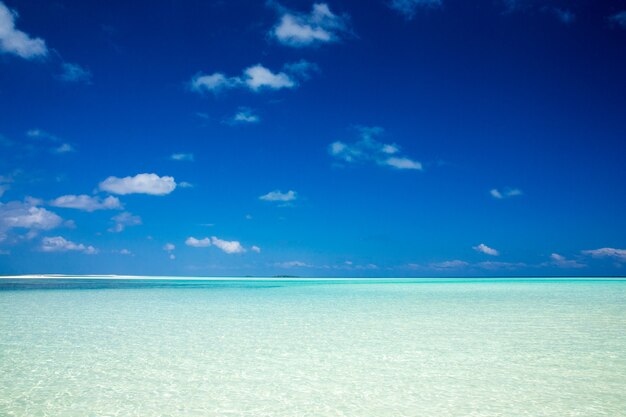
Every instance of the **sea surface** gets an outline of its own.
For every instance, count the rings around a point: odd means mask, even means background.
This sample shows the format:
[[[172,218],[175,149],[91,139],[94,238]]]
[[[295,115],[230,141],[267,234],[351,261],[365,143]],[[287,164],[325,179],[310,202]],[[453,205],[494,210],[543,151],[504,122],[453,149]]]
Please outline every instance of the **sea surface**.
[[[208,416],[424,416],[431,417],[454,416],[626,416],[626,279],[479,279],[247,280],[0,279],[0,417]]]

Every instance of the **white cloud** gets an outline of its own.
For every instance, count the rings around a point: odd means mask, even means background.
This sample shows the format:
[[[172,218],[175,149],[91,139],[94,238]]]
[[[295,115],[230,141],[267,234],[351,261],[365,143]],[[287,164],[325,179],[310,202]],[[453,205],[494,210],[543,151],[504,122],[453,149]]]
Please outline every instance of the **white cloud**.
[[[206,237],[201,239],[198,239],[194,237],[189,237],[185,240],[185,244],[188,246],[195,247],[207,247],[211,245],[211,241],[210,239]]]
[[[193,77],[190,84],[190,88],[192,91],[199,92],[210,91],[216,93],[222,90],[236,87],[241,84],[241,79],[238,77],[227,77],[221,73],[217,73],[206,75],[199,73]]]
[[[488,246],[482,243],[478,245],[473,247],[473,249],[479,252],[489,255],[493,256],[497,256],[499,255],[499,251]]]
[[[223,240],[213,236],[211,239],[211,243],[223,251],[229,254],[243,253],[245,250],[243,246],[241,245],[239,241],[229,241]]]
[[[175,250],[176,246],[172,243],[167,243],[163,246],[163,250],[169,252]]]
[[[264,88],[267,88],[276,90],[284,88],[292,88],[297,84],[284,72],[275,73],[259,64],[247,68],[244,72],[245,76],[244,81],[249,88],[254,91],[257,91]]]
[[[109,196],[103,199],[99,197],[91,196],[82,194],[84,195],[67,195],[61,196],[53,200],[49,204],[54,207],[70,208],[92,212],[98,210],[119,209],[123,209],[122,205],[117,197]]]
[[[120,195],[133,194],[165,195],[171,193],[176,187],[176,183],[173,177],[167,176],[161,177],[153,173],[144,173],[122,178],[110,176],[99,184],[100,190]]]
[[[280,9],[283,13],[280,18],[278,23],[271,29],[270,35],[283,45],[294,47],[303,47],[338,41],[342,36],[348,32],[348,20],[347,16],[340,16],[333,14],[327,4],[323,3],[316,3],[309,14],[298,13],[281,8]]]
[[[398,169],[407,169],[422,170],[422,165],[420,162],[414,161],[408,158],[400,158],[392,157],[384,161],[384,164],[391,166]],[[390,145],[385,145],[388,146]]]
[[[179,161],[194,161],[194,154],[192,153],[175,153],[170,156],[171,161],[172,160]]]
[[[400,151],[400,147],[396,144],[386,143],[381,142],[376,139],[384,133],[384,129],[377,127],[358,127],[357,130],[361,139],[351,144],[340,141],[337,141],[330,144],[328,148],[329,154],[336,159],[346,163],[372,163],[401,170],[422,170],[423,167],[421,163],[405,156],[399,155]]]
[[[32,38],[24,32],[19,30],[15,27],[15,21],[18,17],[18,13],[10,9],[2,2],[0,2],[0,52],[14,54],[25,59],[32,59],[40,57],[44,57],[49,53],[44,40],[40,38]]]
[[[53,149],[54,154],[55,153],[60,154],[75,152],[75,148],[70,144],[68,143],[64,143],[59,146]]]
[[[609,17],[609,20],[614,23],[618,25],[622,28],[626,29],[626,10],[623,10]]]
[[[441,270],[457,269],[462,268],[469,266],[469,263],[461,260],[449,260],[451,261],[447,261],[431,263],[430,262],[429,266],[434,269]]]
[[[443,0],[390,0],[389,7],[403,15],[407,20],[412,20],[419,9],[432,9],[441,8],[443,5]]]
[[[231,118],[226,123],[233,124],[242,124],[257,123],[260,121],[260,117],[254,113],[252,109],[247,108],[243,107],[240,107],[237,113]]]
[[[592,250],[586,250],[582,251],[582,254],[591,256],[595,258],[612,258],[617,260],[621,262],[626,262],[626,249],[619,249],[606,247]]]
[[[501,191],[497,189],[491,189],[489,193],[493,197],[497,199],[503,199],[523,195],[523,192],[519,189],[506,187]]]
[[[23,228],[33,230],[49,230],[58,227],[63,223],[63,219],[56,214],[44,208],[38,207],[32,203],[38,203],[37,201],[27,202],[13,201],[5,204],[0,203],[0,232],[14,228]]]
[[[287,262],[283,262],[275,263],[275,266],[282,268],[299,268],[312,267],[312,266],[304,262],[300,261],[285,261]]]
[[[114,221],[114,225],[108,229],[109,232],[118,233],[123,231],[127,227],[134,226],[142,224],[142,220],[139,216],[133,215],[129,212],[124,212],[115,216],[110,219]]]
[[[129,250],[124,248],[120,250],[116,253],[118,253],[122,255],[130,255],[128,256],[132,255],[132,252]]]
[[[261,64],[257,64],[244,69],[241,76],[233,77],[227,77],[223,74],[219,73],[215,73],[210,75],[198,74],[193,77],[189,85],[190,90],[194,92],[201,93],[209,92],[218,93],[224,90],[239,88],[246,88],[251,91],[256,92],[267,90],[278,90],[286,88],[290,89],[298,86],[298,80],[305,80],[310,77],[310,73],[317,69],[316,65],[303,60],[298,62],[285,64],[284,71],[274,72]]]
[[[518,262],[519,263],[505,262],[499,262],[487,261],[485,262],[481,262],[474,264],[475,266],[483,269],[492,270],[499,270],[503,269],[510,270],[514,270],[528,266],[524,263]]]
[[[60,236],[54,237],[43,237],[42,242],[40,249],[45,252],[59,252],[74,251],[81,252],[85,254],[95,254],[99,252],[92,246],[87,246],[83,244],[77,244],[64,238]]]
[[[77,64],[71,63],[62,63],[62,72],[59,76],[60,79],[67,82],[82,82],[87,84],[91,84],[92,74],[88,69],[84,68]]]
[[[297,193],[292,190],[287,191],[289,192],[284,193],[279,190],[275,190],[268,193],[259,197],[262,201],[283,202],[288,202],[293,201],[297,199]]]
[[[259,253],[261,252],[261,248],[255,245],[253,245],[250,249],[254,252]]]
[[[568,260],[562,255],[555,253],[550,254],[551,264],[560,268],[583,268],[588,266],[575,260]]]
[[[181,188],[193,188],[194,186],[193,184],[185,181],[183,181],[177,184]]]

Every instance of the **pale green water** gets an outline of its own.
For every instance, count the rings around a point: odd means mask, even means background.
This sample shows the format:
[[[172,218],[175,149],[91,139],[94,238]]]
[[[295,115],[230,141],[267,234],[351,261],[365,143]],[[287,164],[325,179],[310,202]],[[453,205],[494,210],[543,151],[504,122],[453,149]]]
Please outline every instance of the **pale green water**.
[[[0,282],[0,417],[9,416],[377,416],[626,416],[626,281],[563,280],[341,281],[187,282],[129,283],[122,281],[78,281],[64,289],[35,290]]]

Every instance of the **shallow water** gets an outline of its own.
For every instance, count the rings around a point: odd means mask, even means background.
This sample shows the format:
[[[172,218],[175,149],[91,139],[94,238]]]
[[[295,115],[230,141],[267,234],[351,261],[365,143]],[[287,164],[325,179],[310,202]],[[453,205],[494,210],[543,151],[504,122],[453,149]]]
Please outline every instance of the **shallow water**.
[[[254,281],[0,280],[0,416],[502,416],[626,416],[626,280],[534,279],[434,280],[259,280]]]

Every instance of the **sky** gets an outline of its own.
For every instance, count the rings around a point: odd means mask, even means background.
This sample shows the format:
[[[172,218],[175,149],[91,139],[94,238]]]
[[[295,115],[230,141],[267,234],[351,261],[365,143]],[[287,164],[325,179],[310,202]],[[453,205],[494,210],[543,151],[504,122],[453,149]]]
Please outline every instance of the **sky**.
[[[0,0],[0,275],[49,273],[208,276],[433,277],[442,276],[571,276],[626,275],[626,1],[447,0],[211,1],[158,1]]]

